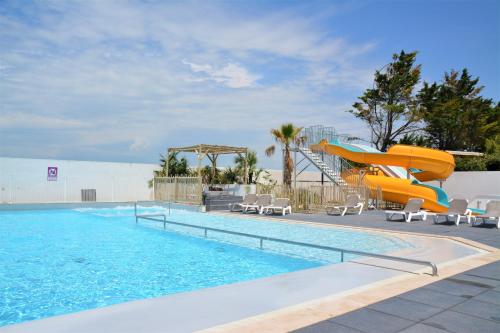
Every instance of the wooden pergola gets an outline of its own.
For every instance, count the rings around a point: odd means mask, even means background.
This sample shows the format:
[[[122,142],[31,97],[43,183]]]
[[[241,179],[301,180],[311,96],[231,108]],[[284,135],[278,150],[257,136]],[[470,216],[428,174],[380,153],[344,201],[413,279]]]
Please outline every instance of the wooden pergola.
[[[197,154],[198,164],[198,174],[200,184],[201,182],[201,172],[202,168],[201,163],[206,156],[210,161],[212,165],[212,176],[215,176],[215,172],[217,163],[217,159],[219,155],[230,154],[236,154],[239,156],[244,157],[244,182],[247,183],[248,179],[247,165],[248,149],[247,147],[236,147],[232,146],[214,145],[201,144],[193,146],[172,148],[168,148],[167,153],[167,162],[171,153],[180,152],[184,152],[193,153]],[[168,162],[167,164],[167,177],[168,175]]]

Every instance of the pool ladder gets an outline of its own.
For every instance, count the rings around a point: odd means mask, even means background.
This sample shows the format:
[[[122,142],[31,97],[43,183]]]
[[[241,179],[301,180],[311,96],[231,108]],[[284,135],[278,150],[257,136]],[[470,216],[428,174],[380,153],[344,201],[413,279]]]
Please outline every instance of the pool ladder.
[[[216,232],[247,237],[255,239],[259,239],[259,247],[262,251],[264,241],[268,241],[300,246],[330,251],[339,252],[340,254],[340,261],[344,262],[345,254],[351,254],[370,257],[387,260],[397,261],[407,263],[427,266],[432,269],[432,276],[438,276],[438,270],[436,265],[432,262],[401,257],[385,255],[361,251],[333,247],[301,242],[282,239],[245,233],[209,227],[195,225],[171,221],[167,220],[167,216],[164,214],[154,214],[146,215],[148,214],[136,215],[136,224],[140,218],[141,219],[149,220],[163,223],[164,229],[166,228],[166,224],[168,224],[204,230],[204,237],[208,239],[208,231]],[[163,217],[162,220],[154,218],[156,217]]]

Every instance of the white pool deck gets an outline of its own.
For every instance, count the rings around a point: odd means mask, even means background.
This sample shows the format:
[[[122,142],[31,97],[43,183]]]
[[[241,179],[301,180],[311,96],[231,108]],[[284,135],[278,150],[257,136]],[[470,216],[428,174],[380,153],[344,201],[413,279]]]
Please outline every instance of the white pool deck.
[[[191,332],[241,320],[328,297],[346,295],[375,287],[390,280],[396,280],[402,277],[423,274],[427,276],[432,272],[429,267],[371,258],[362,258],[354,261],[315,268],[249,281],[150,299],[139,300],[115,305],[1,327],[0,333],[13,332],[96,332]],[[458,261],[483,255],[486,251],[454,240],[438,237],[391,233],[391,235],[411,243],[415,246],[387,254],[414,259],[433,261],[440,268]]]

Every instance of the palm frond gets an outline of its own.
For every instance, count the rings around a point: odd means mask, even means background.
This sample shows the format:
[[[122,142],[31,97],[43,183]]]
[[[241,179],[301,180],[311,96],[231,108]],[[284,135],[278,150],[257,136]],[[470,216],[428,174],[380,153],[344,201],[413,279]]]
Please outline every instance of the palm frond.
[[[273,155],[275,152],[275,146],[273,145],[269,147],[265,150],[266,157],[267,155],[268,157]]]
[[[282,131],[281,131],[278,129],[271,129],[271,131],[270,131],[274,138],[276,142],[283,144],[285,140],[285,137],[283,135]]]
[[[303,129],[303,127],[294,127],[293,133],[292,137],[293,135],[294,138],[298,136]]]

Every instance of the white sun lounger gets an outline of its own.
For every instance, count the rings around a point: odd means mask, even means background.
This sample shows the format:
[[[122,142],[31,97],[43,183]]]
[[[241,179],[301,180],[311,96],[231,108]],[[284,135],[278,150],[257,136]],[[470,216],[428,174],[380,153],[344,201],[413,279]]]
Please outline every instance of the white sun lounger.
[[[480,221],[482,222],[478,224],[487,224],[494,223],[498,229],[499,227],[500,229],[500,201],[491,201],[486,204],[486,211],[484,214],[475,216],[475,221]]]
[[[449,208],[447,212],[433,214],[434,223],[443,223],[439,222],[439,218],[444,216],[446,220],[442,222],[448,222],[450,218],[454,219],[456,225],[458,226],[462,218],[466,218],[469,225],[472,217],[472,211],[466,207],[468,207],[468,200],[464,199],[452,199],[449,203]]]
[[[273,195],[269,194],[258,195],[257,201],[253,204],[242,205],[243,210],[243,214],[253,210],[258,213],[261,214],[263,213],[263,207],[271,205],[272,201],[272,196]]]
[[[290,214],[292,213],[291,209],[290,200],[287,198],[278,198],[270,205],[266,206],[262,208],[263,213],[265,214],[274,213],[277,211],[281,211],[282,215],[286,215],[286,211]]]
[[[359,195],[360,194],[349,194],[347,197],[346,203],[345,205],[333,206],[326,207],[326,212],[328,215],[332,215],[336,212],[338,212],[342,217],[346,214],[348,210],[353,210],[358,213],[356,214],[360,215],[363,209],[364,205]]]
[[[413,217],[421,217],[424,222],[427,218],[427,214],[425,211],[421,211],[420,209],[424,201],[423,199],[417,198],[410,198],[407,203],[403,210],[398,211],[392,210],[394,211],[385,211],[386,217],[387,220],[391,220],[394,215],[402,215],[405,221],[409,223]]]
[[[230,211],[234,212],[235,211],[241,211],[245,208],[242,207],[246,205],[251,205],[256,203],[258,197],[257,194],[247,194],[241,203],[235,203],[229,204],[230,208]]]

